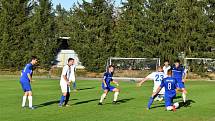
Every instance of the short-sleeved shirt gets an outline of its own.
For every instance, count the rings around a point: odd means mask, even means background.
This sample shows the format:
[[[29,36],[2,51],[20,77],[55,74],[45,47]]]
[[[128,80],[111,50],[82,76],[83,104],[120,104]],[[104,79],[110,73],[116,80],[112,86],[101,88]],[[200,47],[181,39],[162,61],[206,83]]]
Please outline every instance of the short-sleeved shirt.
[[[173,78],[177,79],[178,82],[182,82],[183,77],[186,73],[186,72],[183,66],[180,65],[180,66],[176,68],[175,66],[172,67],[173,77]]]
[[[29,77],[28,79],[28,75],[29,73],[31,77],[33,73],[33,65],[30,63],[26,64],[26,65],[22,71],[21,73],[20,82],[30,82]]]
[[[165,90],[165,96],[168,97],[172,97],[176,95],[177,81],[175,78],[171,77],[167,77],[166,79],[165,77],[161,83],[160,87],[163,88],[164,86]]]
[[[168,67],[164,66],[163,65],[163,70],[166,75],[167,75],[168,70],[171,69],[171,66],[166,66]]]
[[[113,81],[113,77],[112,79],[113,75],[114,74],[107,72],[105,72],[103,77],[103,81],[104,79],[107,86],[110,86],[111,81]],[[102,83],[103,83],[103,82],[102,81]]]
[[[66,76],[68,80],[70,78],[71,70],[70,66],[69,65],[65,65],[63,68],[61,76],[60,84],[67,84],[66,81],[68,81],[64,79],[64,76]]]

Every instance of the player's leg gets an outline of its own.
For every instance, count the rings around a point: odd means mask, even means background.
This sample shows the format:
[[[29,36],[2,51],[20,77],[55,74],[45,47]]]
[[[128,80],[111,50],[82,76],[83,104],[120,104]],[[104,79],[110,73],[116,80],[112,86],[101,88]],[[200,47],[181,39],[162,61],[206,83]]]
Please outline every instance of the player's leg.
[[[74,81],[72,81],[73,86],[73,90],[76,91],[77,91],[77,87],[75,79]]]
[[[61,107],[63,104],[65,100],[67,93],[67,84],[61,84],[60,87],[61,85],[62,97],[61,95],[59,106]]]
[[[154,97],[151,96],[148,102],[147,109],[150,109],[152,104],[154,100],[157,96],[159,94],[155,95]]]
[[[22,82],[20,83],[24,92],[24,94],[22,100],[22,107],[26,107],[25,106],[28,94],[26,88],[25,84]]]
[[[109,91],[108,89],[105,89],[103,94],[102,94],[98,105],[102,105],[103,100],[104,100],[107,95]]]
[[[165,106],[167,111],[170,111],[175,110],[173,106],[172,105],[172,98],[170,97],[165,97]]]
[[[28,92],[28,98],[29,104],[29,108],[33,109],[32,100],[33,102],[32,95],[32,91],[28,91],[27,94]]]
[[[119,89],[114,87],[110,87],[110,90],[114,92],[114,96],[113,103],[116,104],[117,102],[118,97],[120,90]]]
[[[68,85],[67,90],[67,92],[65,101],[64,105],[66,106],[70,106],[68,104],[68,102],[70,98],[70,87]]]
[[[184,104],[186,101],[186,96],[187,90],[186,92],[185,86],[183,82],[182,82],[178,84],[179,87],[182,91],[182,97]]]

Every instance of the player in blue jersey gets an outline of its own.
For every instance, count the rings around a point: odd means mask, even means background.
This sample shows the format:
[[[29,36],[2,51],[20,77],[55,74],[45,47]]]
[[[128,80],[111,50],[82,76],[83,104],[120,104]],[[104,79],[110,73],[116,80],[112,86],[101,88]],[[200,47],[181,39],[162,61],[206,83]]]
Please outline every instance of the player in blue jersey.
[[[186,71],[184,67],[180,64],[180,60],[176,60],[175,63],[172,68],[173,75],[173,79],[174,77],[176,79],[178,83],[178,86],[182,91],[183,89],[182,93],[182,97],[184,102],[186,102],[186,93],[183,92],[186,92],[185,85],[184,85],[186,77]]]
[[[117,102],[117,100],[119,93],[119,89],[115,87],[110,84],[112,82],[118,86],[119,86],[118,82],[114,81],[112,78],[114,70],[114,68],[111,64],[110,66],[109,64],[107,72],[104,73],[102,84],[102,88],[104,91],[104,93],[103,93],[99,102],[98,105],[102,105],[102,103],[108,93],[108,92],[112,91],[110,92],[115,92],[114,95],[113,105],[114,104],[118,103]]]
[[[165,90],[165,96],[164,94],[165,100],[165,104],[166,110],[167,110],[171,111],[170,110],[176,111],[176,108],[180,107],[179,106],[179,104],[178,103],[174,103],[173,105],[173,100],[176,96],[176,89],[178,89],[177,81],[176,79],[172,77],[172,71],[170,68],[167,72],[168,76],[167,78],[164,78],[161,84],[158,88],[156,92],[153,93],[151,98],[150,99],[148,105],[148,107],[149,109],[153,101],[153,99],[160,91],[164,86]]]
[[[32,105],[32,93],[31,84],[33,80],[32,79],[33,71],[33,67],[37,62],[37,58],[34,56],[32,56],[31,62],[27,64],[26,65],[22,71],[20,79],[20,83],[24,92],[24,94],[22,102],[22,107],[25,107],[26,99],[28,98],[29,103],[29,107],[30,109],[34,109],[34,107]]]

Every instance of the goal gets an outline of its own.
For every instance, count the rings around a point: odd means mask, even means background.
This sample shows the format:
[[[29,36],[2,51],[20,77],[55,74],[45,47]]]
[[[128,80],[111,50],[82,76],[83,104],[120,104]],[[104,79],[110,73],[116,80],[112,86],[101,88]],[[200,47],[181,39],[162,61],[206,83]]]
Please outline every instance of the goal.
[[[155,71],[158,66],[160,66],[160,58],[124,58],[116,57],[112,57],[107,60],[107,66],[109,65],[113,65],[115,66],[114,79],[129,80],[139,80],[141,79],[153,71]]]

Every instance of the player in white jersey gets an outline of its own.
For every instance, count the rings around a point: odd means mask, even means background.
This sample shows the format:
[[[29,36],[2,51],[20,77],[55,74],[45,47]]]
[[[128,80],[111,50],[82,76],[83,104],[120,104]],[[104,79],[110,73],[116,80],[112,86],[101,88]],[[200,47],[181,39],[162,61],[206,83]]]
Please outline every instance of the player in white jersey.
[[[76,91],[77,91],[76,88],[77,88],[76,85],[76,80],[75,75],[76,67],[74,63],[75,63],[73,59],[73,63],[70,67],[71,72],[69,78],[69,82],[71,83],[72,81],[73,86],[73,90]]]
[[[69,100],[70,94],[70,81],[69,81],[71,73],[71,69],[70,66],[74,63],[74,59],[73,58],[69,58],[68,60],[68,64],[64,66],[62,72],[60,81],[60,85],[62,93],[62,94],[59,105],[61,108],[65,100],[65,104],[64,104],[66,107]]]
[[[165,75],[161,66],[160,66],[158,67],[156,72],[153,72],[150,74],[137,84],[138,88],[139,87],[146,81],[152,79],[154,81],[153,92],[156,92],[157,88],[159,87],[162,81],[166,76],[166,73]],[[166,89],[162,88],[158,95],[155,99],[156,100],[162,101],[163,100],[164,92],[165,94],[165,90]]]
[[[169,64],[169,60],[165,60],[164,63],[163,70],[166,75],[167,75],[168,70],[172,68],[171,67]]]

